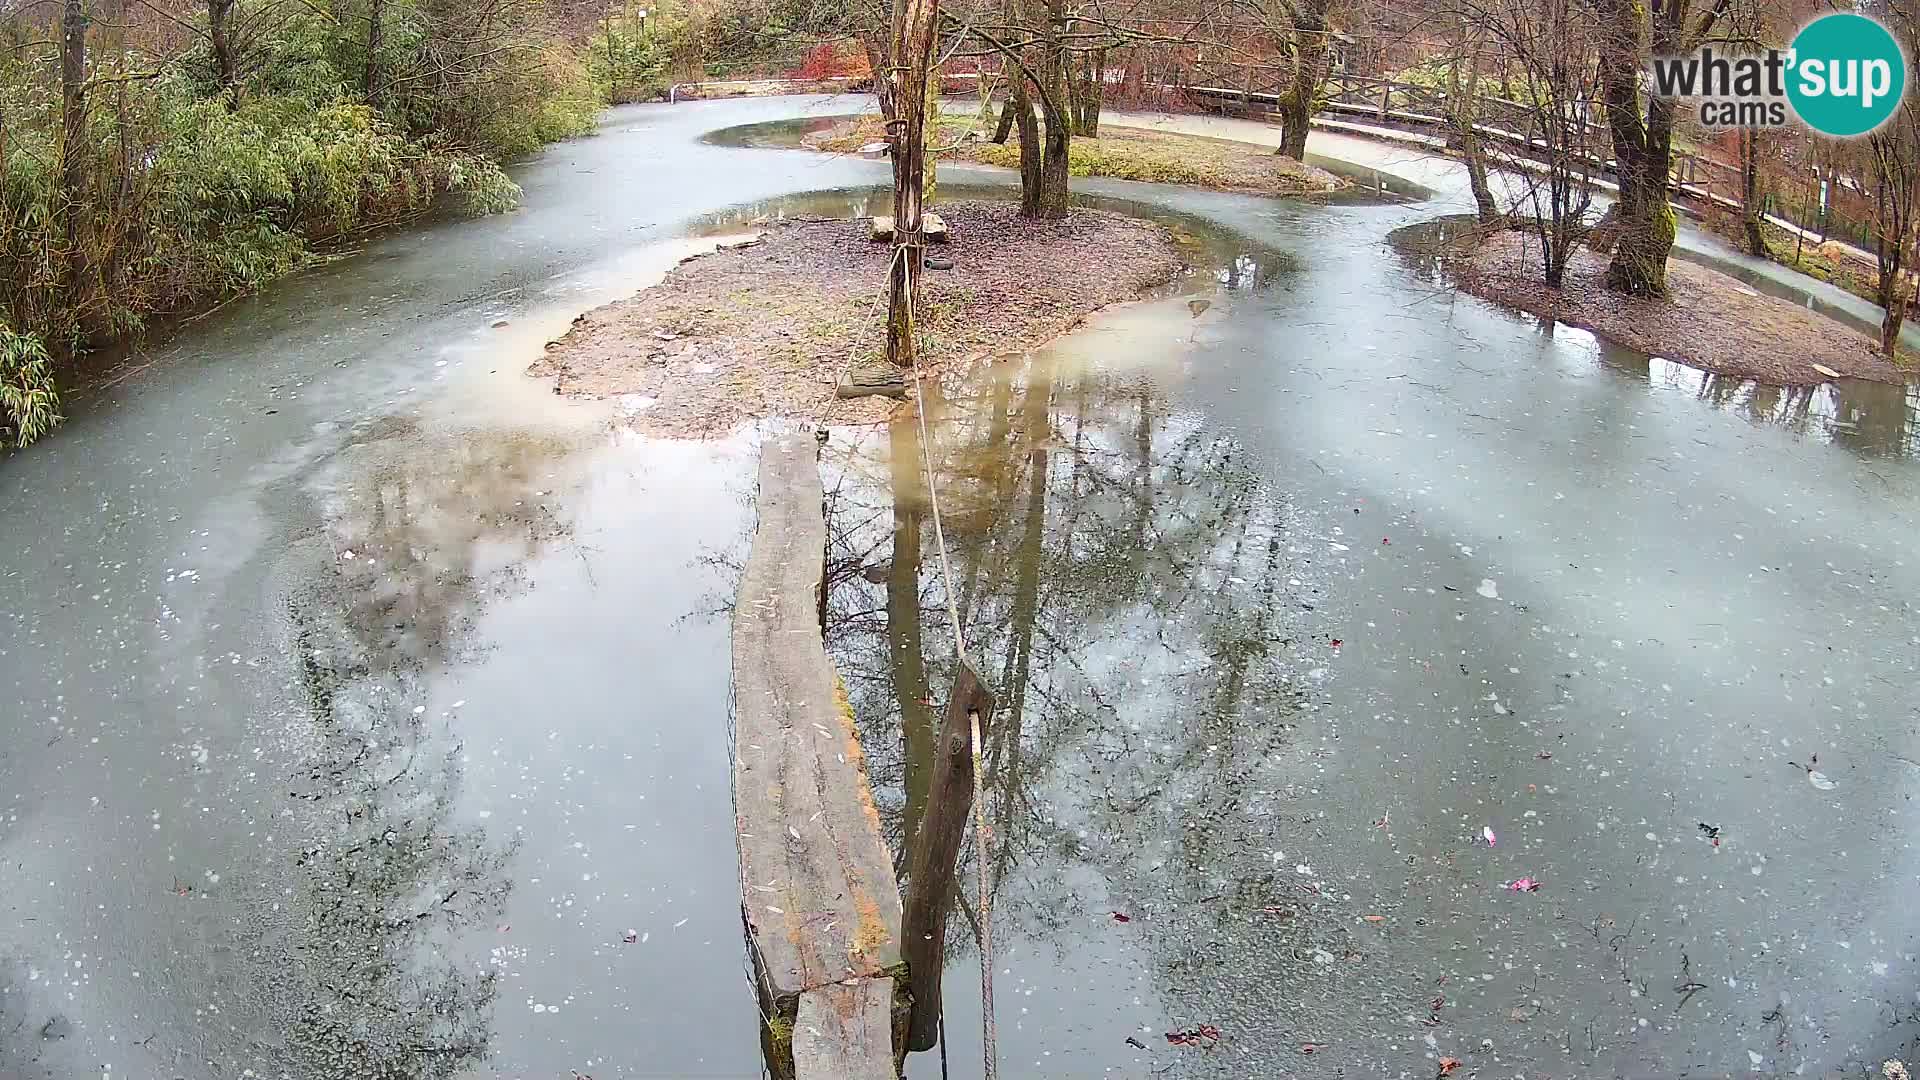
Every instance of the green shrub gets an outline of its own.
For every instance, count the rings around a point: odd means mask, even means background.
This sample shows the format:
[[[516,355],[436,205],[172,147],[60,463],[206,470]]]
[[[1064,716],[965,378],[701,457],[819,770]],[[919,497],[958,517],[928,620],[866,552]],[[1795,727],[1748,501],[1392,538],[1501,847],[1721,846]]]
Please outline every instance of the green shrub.
[[[654,28],[642,27],[637,21],[614,15],[602,21],[598,31],[587,43],[586,57],[589,76],[600,99],[612,104],[651,100],[664,95],[668,87],[669,52]]]
[[[591,132],[602,102],[584,58],[546,23],[540,3],[486,8],[448,0],[386,0],[379,91],[368,100],[364,15],[351,17],[353,0],[332,0],[275,23],[272,33],[248,42],[236,90],[221,88],[206,48],[199,44],[169,63],[112,48],[105,29],[92,34],[86,140],[62,148],[57,53],[28,28],[0,17],[0,436],[20,443],[37,437],[59,419],[51,372],[67,356],[149,325],[154,317],[197,308],[260,286],[309,262],[316,243],[404,218],[452,192],[479,213],[510,209],[520,194],[500,164],[558,139]],[[76,164],[77,183],[64,181],[63,154]]]
[[[19,334],[0,323],[0,435],[17,446],[23,447],[41,437],[63,418],[59,414],[59,395],[52,376],[52,362],[41,340],[32,334]]]

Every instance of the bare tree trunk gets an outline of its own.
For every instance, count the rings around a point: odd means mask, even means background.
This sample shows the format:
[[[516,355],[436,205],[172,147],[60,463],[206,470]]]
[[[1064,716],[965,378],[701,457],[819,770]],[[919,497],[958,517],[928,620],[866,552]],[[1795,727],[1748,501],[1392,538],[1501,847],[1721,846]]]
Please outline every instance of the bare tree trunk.
[[[873,90],[880,113],[884,120],[892,120],[895,116],[892,79],[888,69],[890,61],[886,44],[880,38],[877,32],[868,32],[858,35],[873,73]]]
[[[1501,216],[1490,186],[1487,167],[1477,128],[1477,109],[1480,66],[1480,54],[1477,46],[1471,53],[1468,78],[1463,90],[1457,62],[1450,66],[1448,96],[1460,151],[1468,173],[1471,192],[1475,201],[1477,219],[1481,225],[1492,225],[1498,222]]]
[[[239,103],[239,91],[232,45],[230,19],[235,0],[207,0],[210,45],[218,84],[226,96],[229,111],[237,110]]]
[[[60,168],[68,287],[72,288],[82,266],[81,238],[87,206],[86,191],[86,144],[89,138],[86,93],[86,35],[90,20],[80,0],[65,0],[61,28],[62,131],[60,153]]]
[[[1646,6],[1637,0],[1600,0],[1604,24],[1600,59],[1603,99],[1617,167],[1617,232],[1607,273],[1608,287],[1635,296],[1665,296],[1666,264],[1677,234],[1677,221],[1669,201],[1674,106],[1672,100],[1654,96],[1647,99],[1643,114],[1639,86],[1647,27]],[[1680,52],[1673,28],[1664,24],[1664,14],[1653,22],[1653,51],[1661,55]]]
[[[1045,26],[1040,44],[1040,84],[1036,87],[1043,116],[1043,137],[1039,195],[1033,216],[1051,220],[1064,219],[1068,213],[1071,144],[1073,133],[1066,40],[1068,19],[1064,0],[1045,0],[1043,16]]]
[[[366,42],[367,52],[364,84],[364,94],[369,105],[378,108],[381,82],[380,55],[384,47],[384,22],[385,0],[369,0],[368,28]]]
[[[893,501],[893,534],[886,588],[887,635],[895,704],[901,719],[905,743],[903,858],[911,850],[926,809],[933,768],[934,717],[927,703],[929,692],[921,626],[920,570],[922,553],[922,528],[927,504],[916,418],[904,415],[889,422],[889,464]]]
[[[897,0],[890,75],[897,116],[888,121],[894,176],[894,216],[893,249],[889,272],[888,360],[896,366],[910,368],[916,364],[914,313],[924,260],[922,205],[925,179],[927,105],[929,98],[928,76],[939,0]]]
[[[1015,101],[1011,88],[1008,98],[1003,102],[996,128],[991,141],[996,144],[1005,144],[1013,130],[1015,119]],[[1011,74],[1010,86],[1018,84],[1023,80],[1017,71]]]
[[[1760,133],[1754,129],[1741,129],[1739,133],[1742,173],[1741,205],[1744,233],[1750,253],[1763,258],[1769,257],[1770,253],[1763,228],[1762,199],[1759,182]]]
[[[1074,130],[1080,137],[1097,138],[1099,134],[1107,64],[1107,50],[1103,48],[1090,51],[1081,61],[1082,70],[1076,80]]]
[[[1326,0],[1306,0],[1295,7],[1293,18],[1294,61],[1288,90],[1281,102],[1282,133],[1279,154],[1303,162],[1311,121],[1320,88],[1326,79],[1331,58],[1328,36]]]
[[[1009,104],[1013,109],[1019,133],[1020,167],[1022,186],[1021,215],[1031,218],[1040,216],[1041,174],[1043,151],[1040,140],[1039,125],[1031,95],[1029,81],[1025,75],[1016,71],[1010,94]]]

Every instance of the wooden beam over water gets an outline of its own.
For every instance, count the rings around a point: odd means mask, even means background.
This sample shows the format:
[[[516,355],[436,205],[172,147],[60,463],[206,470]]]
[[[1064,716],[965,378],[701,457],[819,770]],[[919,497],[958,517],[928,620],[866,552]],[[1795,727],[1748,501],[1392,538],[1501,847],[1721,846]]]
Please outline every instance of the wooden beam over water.
[[[824,648],[819,619],[826,531],[815,440],[805,434],[770,436],[761,448],[757,529],[740,583],[733,623],[733,669],[735,700],[735,794],[744,916],[763,1010],[790,1034],[792,1062],[768,1062],[776,1073],[792,1067],[798,1080],[894,1075],[890,1025],[875,1022],[875,1001],[891,1003],[893,978],[900,966],[901,899],[872,801],[852,714]]]

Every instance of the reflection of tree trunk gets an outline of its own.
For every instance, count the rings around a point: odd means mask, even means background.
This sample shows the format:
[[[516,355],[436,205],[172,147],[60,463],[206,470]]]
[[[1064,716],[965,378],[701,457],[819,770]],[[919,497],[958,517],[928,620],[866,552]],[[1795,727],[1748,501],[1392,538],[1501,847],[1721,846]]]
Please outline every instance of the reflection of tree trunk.
[[[1030,679],[1032,647],[1039,608],[1039,587],[1046,514],[1046,501],[1050,455],[1044,444],[1050,434],[1049,411],[1052,386],[1051,374],[1039,371],[1037,362],[1022,403],[1023,437],[1029,448],[1029,490],[1021,540],[1015,554],[1016,579],[1011,611],[1010,675],[1006,683],[1006,716],[995,732],[1000,766],[992,778],[1004,793],[1002,805],[1009,805],[1018,781],[1019,745],[1026,690]]]
[[[927,704],[928,688],[920,619],[920,567],[925,497],[916,420],[901,416],[890,423],[890,462],[894,521],[891,562],[887,582],[887,633],[894,695],[905,738],[905,802],[902,859],[911,848],[924,812],[932,768],[933,719]]]
[[[1135,436],[1136,448],[1136,490],[1133,495],[1136,501],[1133,547],[1143,557],[1153,549],[1148,534],[1152,516],[1153,417],[1150,391],[1143,387],[1139,394]]]

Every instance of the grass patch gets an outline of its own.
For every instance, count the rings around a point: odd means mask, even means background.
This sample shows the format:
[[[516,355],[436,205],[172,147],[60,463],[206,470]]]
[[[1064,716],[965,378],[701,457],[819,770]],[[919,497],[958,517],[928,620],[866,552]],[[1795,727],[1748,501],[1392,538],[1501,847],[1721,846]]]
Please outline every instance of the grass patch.
[[[1344,181],[1325,171],[1248,144],[1176,133],[1108,127],[1099,138],[1074,137],[1070,146],[1069,169],[1074,177],[1095,177],[1293,196],[1325,194],[1345,186]],[[1019,167],[1019,148],[1015,140],[1000,145],[990,141],[992,123],[957,117],[941,117],[928,137],[938,160],[957,160],[1008,168]],[[879,117],[865,117],[841,125],[807,140],[815,149],[831,152],[851,152],[886,138]]]
[[[1836,243],[1821,244],[1797,237],[1789,231],[1770,221],[1762,221],[1762,231],[1771,260],[1798,272],[1838,287],[1870,303],[1878,304],[1877,275],[1874,269],[1848,254]],[[1710,224],[1710,229],[1742,250],[1746,250],[1745,228],[1737,217],[1729,215]]]

